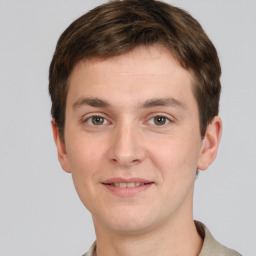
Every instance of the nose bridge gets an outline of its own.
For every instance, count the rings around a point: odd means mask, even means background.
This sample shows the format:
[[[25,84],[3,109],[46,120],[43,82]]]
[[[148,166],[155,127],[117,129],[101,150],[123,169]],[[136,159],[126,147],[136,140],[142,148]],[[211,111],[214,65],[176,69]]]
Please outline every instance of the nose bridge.
[[[142,145],[140,139],[140,132],[139,128],[134,121],[127,119],[118,123],[113,134],[112,139],[111,160],[121,165],[126,166],[130,166],[138,163],[142,161],[145,157],[145,153]]]

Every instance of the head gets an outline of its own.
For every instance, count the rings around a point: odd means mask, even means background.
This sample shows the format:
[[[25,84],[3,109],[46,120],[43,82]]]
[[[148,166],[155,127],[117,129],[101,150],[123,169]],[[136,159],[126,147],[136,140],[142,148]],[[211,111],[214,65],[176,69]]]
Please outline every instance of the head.
[[[49,90],[52,102],[51,114],[59,130],[60,136],[64,140],[66,101],[69,88],[69,81],[70,75],[76,64],[81,60],[97,58],[105,59],[121,55],[127,53],[140,46],[148,46],[157,44],[163,46],[172,53],[174,57],[182,67],[190,72],[193,78],[193,93],[196,100],[199,112],[200,127],[201,137],[203,138],[205,134],[207,126],[218,113],[220,92],[221,88],[220,81],[221,70],[216,50],[214,46],[197,21],[186,12],[178,8],[159,1],[147,0],[127,0],[123,1],[114,1],[100,6],[88,12],[73,22],[63,33],[60,37],[51,63],[49,77]]]
[[[81,200],[93,215],[96,233],[102,229],[121,232],[143,232],[166,226],[166,224],[179,219],[181,224],[192,217],[192,202],[196,169],[206,169],[215,157],[221,133],[221,121],[217,118],[220,89],[220,66],[215,48],[196,20],[182,10],[158,1],[146,0],[127,0],[125,1],[114,1],[96,8],[78,19],[67,28],[59,39],[50,68],[50,83],[49,88],[52,100],[53,132],[58,151],[59,160],[64,170],[72,173],[74,183]]]

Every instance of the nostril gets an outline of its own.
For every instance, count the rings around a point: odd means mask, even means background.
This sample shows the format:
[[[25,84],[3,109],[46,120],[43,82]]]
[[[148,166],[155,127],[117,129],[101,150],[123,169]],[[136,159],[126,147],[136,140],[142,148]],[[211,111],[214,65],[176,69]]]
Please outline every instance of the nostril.
[[[132,166],[137,164],[141,161],[138,159],[132,159],[128,157],[127,158],[125,157],[121,157],[117,158],[112,158],[111,160],[113,164],[116,164],[124,166]]]

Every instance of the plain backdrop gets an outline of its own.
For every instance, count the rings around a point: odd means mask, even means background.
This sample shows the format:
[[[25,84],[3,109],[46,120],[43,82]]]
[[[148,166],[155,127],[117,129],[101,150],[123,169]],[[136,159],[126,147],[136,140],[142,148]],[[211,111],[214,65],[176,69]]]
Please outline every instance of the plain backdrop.
[[[74,189],[71,176],[61,170],[52,136],[50,124],[50,102],[48,94],[48,70],[57,40],[63,30],[74,20],[90,9],[106,1],[100,0],[54,0],[0,0],[0,151],[0,256],[46,256],[59,256],[82,255],[88,249],[95,238],[91,217],[78,198]],[[169,0],[168,2],[183,8],[193,15],[202,25],[218,50],[223,70],[222,81],[221,114],[224,124],[224,130],[218,156],[213,165],[205,172],[201,172],[196,184],[194,211],[195,218],[204,222],[216,238],[228,247],[234,248],[245,256],[255,256],[256,202],[256,89],[256,1],[243,0]]]

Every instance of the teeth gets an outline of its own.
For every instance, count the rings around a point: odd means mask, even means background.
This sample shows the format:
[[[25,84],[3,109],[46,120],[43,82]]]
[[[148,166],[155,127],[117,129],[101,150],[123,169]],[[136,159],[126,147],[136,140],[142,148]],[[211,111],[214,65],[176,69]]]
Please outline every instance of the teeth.
[[[125,187],[130,188],[131,188],[143,185],[145,184],[143,183],[135,182],[137,183],[132,182],[130,183],[113,183],[112,185],[116,187],[127,188]]]
[[[126,183],[120,183],[120,187],[125,188],[126,187]]]
[[[127,183],[127,187],[135,187],[135,183]]]

